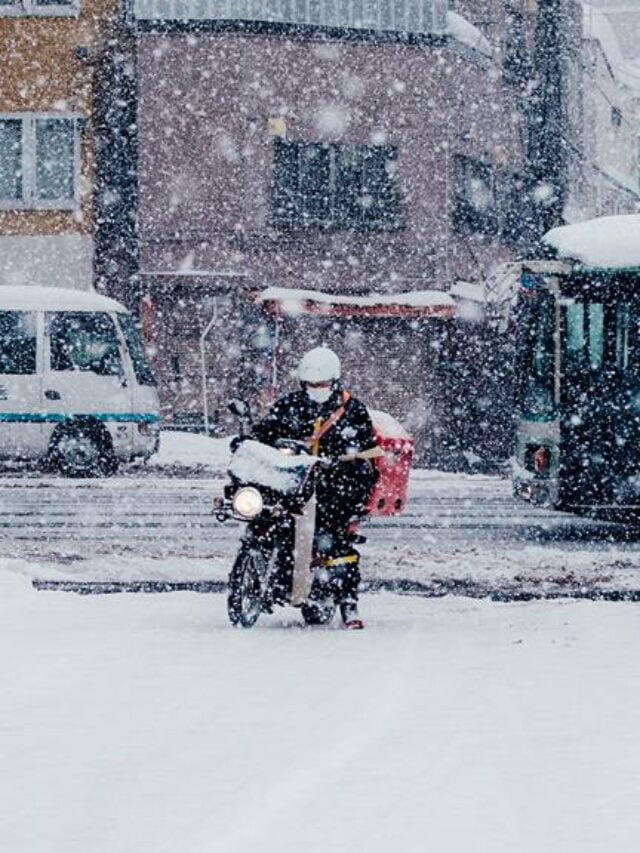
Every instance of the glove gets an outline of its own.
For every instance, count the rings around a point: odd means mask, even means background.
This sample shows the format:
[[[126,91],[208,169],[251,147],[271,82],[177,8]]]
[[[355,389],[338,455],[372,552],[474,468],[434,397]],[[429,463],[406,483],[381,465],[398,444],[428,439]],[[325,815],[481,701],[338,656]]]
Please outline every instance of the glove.
[[[232,453],[235,453],[239,447],[244,441],[247,437],[238,435],[231,438],[230,444],[230,449]]]

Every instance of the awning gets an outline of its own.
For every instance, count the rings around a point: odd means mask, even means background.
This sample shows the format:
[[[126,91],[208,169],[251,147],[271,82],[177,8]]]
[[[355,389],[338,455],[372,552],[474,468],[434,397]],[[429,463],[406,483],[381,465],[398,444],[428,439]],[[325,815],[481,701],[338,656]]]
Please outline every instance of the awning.
[[[446,292],[429,290],[415,291],[397,294],[371,294],[355,296],[342,296],[316,291],[272,287],[266,289],[257,295],[256,300],[269,312],[276,315],[293,317],[303,315],[326,317],[414,318],[419,317],[431,317],[445,319],[454,317],[456,309],[454,300]]]

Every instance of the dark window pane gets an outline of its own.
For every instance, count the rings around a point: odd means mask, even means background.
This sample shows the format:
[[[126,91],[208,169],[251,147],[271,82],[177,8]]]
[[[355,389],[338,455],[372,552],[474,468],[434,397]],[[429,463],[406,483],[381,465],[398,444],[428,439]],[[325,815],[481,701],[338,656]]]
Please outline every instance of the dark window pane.
[[[521,298],[519,308],[518,337],[518,349],[520,358],[521,384],[520,394],[522,411],[531,416],[549,415],[554,412],[555,350],[554,334],[555,326],[555,305],[553,297],[547,292],[541,289],[531,295]]]
[[[62,312],[51,315],[49,327],[51,354],[51,368],[55,371],[88,371],[104,376],[121,374],[122,370],[115,327],[110,317],[102,313],[80,313]]]
[[[273,199],[273,213],[275,222],[279,224],[294,224],[300,216],[299,171],[299,145],[276,139],[274,146]]]
[[[0,374],[22,375],[35,373],[36,367],[36,314],[21,312],[0,312]]]
[[[330,170],[330,150],[328,146],[320,145],[305,145],[301,147],[300,158],[300,188],[302,196],[302,210],[303,216],[309,223],[323,223],[329,221],[331,209]]]
[[[72,200],[74,196],[74,173],[75,169],[74,146],[74,121],[70,119],[37,119],[36,124],[36,198],[43,200]]]
[[[0,200],[21,200],[23,195],[22,176],[22,121],[18,119],[0,119]]]
[[[361,201],[364,221],[373,224],[393,225],[396,221],[398,210],[398,199],[394,181],[395,157],[396,153],[394,149],[379,147],[367,149],[363,152],[364,170],[363,191]]]
[[[360,225],[362,221],[363,175],[363,158],[361,149],[345,147],[339,147],[336,153],[336,211],[340,223],[346,227]]]
[[[135,375],[137,380],[140,385],[154,386],[156,384],[154,377],[148,364],[140,338],[130,315],[118,314],[118,322],[126,342],[128,350],[133,366]]]

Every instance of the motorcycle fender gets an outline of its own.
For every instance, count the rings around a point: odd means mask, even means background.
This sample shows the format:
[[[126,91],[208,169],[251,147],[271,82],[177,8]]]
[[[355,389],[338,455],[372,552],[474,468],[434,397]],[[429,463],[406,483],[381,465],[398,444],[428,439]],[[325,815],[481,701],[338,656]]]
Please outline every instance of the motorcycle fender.
[[[297,516],[295,522],[294,553],[294,562],[291,598],[291,604],[297,607],[305,603],[309,596],[313,580],[312,558],[316,516],[316,500],[314,494],[305,505],[301,515]]]

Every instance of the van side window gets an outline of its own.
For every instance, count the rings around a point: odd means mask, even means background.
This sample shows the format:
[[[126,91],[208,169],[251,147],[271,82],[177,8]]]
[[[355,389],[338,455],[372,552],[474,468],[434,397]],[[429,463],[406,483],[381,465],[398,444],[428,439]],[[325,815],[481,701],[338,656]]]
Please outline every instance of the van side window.
[[[55,371],[88,371],[103,376],[122,375],[122,369],[115,326],[109,315],[104,313],[72,312],[57,312],[50,315],[49,322],[51,369]]]
[[[118,313],[117,317],[120,328],[124,337],[131,360],[137,382],[141,385],[151,386],[155,386],[156,384],[153,374],[147,362],[143,346],[132,319],[131,315]]]
[[[0,311],[0,374],[7,375],[19,375],[34,374],[36,370],[36,315],[32,313],[5,311]]]

